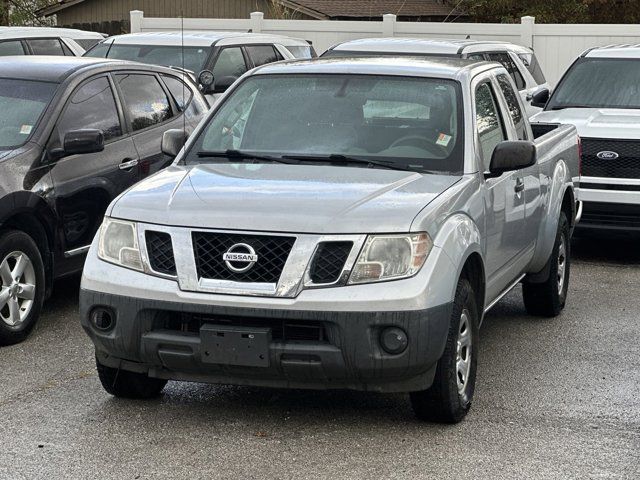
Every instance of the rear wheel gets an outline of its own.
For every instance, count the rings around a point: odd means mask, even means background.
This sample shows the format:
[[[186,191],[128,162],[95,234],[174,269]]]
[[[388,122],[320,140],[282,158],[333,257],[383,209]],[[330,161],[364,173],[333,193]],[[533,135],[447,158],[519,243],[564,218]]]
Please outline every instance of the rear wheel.
[[[478,330],[479,316],[474,292],[468,280],[463,278],[458,283],[445,351],[438,363],[433,384],[429,389],[411,393],[410,398],[413,409],[417,417],[422,420],[444,423],[456,423],[461,421],[469,411],[474,393],[475,386],[478,351]]]
[[[166,385],[167,380],[152,378],[144,374],[131,372],[101,365],[96,357],[96,365],[99,378],[104,389],[110,394],[117,397],[136,399],[150,399],[158,396]]]
[[[570,230],[569,223],[565,214],[561,213],[554,247],[550,258],[546,267],[549,271],[549,278],[544,283],[523,283],[523,296],[525,307],[528,313],[532,315],[548,317],[554,317],[560,314],[565,305],[567,296],[570,276]]]
[[[24,232],[13,230],[0,234],[0,345],[8,345],[21,342],[27,337],[35,325],[39,317],[44,297],[44,268],[40,252],[32,238]]]

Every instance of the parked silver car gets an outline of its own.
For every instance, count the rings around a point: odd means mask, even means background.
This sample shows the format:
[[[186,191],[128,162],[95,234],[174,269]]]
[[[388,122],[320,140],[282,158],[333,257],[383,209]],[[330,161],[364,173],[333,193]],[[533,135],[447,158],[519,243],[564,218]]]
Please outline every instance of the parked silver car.
[[[571,171],[578,164],[578,140],[574,126],[555,127],[535,141],[521,101],[506,70],[498,64],[454,59],[428,60],[383,58],[303,61],[264,66],[247,73],[224,97],[181,152],[182,131],[166,132],[163,151],[178,156],[173,166],[132,188],[112,204],[89,253],[82,280],[81,315],[83,326],[95,344],[98,369],[104,388],[113,395],[142,398],[159,394],[168,379],[293,388],[342,388],[388,392],[410,392],[416,414],[424,419],[456,423],[466,415],[473,396],[478,355],[478,329],[485,312],[521,280],[529,313],[554,316],[564,307],[568,290],[570,237],[576,214]]]

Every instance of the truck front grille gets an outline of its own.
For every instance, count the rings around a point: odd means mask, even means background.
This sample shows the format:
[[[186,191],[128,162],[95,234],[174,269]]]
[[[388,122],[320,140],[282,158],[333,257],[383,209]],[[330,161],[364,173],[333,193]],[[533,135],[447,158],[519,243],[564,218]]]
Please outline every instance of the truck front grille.
[[[145,234],[150,265],[152,269],[156,272],[168,275],[176,276],[176,265],[171,237],[169,233],[147,230]]]
[[[353,242],[324,242],[319,245],[311,264],[310,273],[310,277],[313,283],[318,284],[330,284],[338,281],[343,270],[345,264],[353,246]]]
[[[198,277],[208,279],[253,283],[274,283],[278,282],[295,241],[295,237],[250,235],[209,232],[193,232],[192,236]],[[228,266],[223,257],[230,249],[239,244],[244,244],[252,247],[258,259],[249,269],[243,272],[234,271]],[[246,267],[247,263],[239,263],[230,265],[237,267]],[[246,249],[240,249],[243,253],[246,253]]]
[[[582,176],[618,178],[640,178],[640,141],[634,140],[615,140],[583,138],[582,143],[583,152],[582,157]],[[618,158],[606,159],[598,158],[598,154],[602,152],[613,152],[617,154]]]

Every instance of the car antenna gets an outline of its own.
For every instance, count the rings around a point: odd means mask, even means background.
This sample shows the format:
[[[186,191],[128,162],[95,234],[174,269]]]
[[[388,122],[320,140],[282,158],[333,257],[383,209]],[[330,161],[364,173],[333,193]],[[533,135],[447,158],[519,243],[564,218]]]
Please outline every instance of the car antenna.
[[[182,69],[182,73],[183,77],[185,76],[185,56],[184,33],[184,0],[181,0],[181,51]],[[185,140],[187,136],[186,129],[186,89],[185,78],[182,79],[182,87],[183,93],[182,101],[183,131],[183,136]]]

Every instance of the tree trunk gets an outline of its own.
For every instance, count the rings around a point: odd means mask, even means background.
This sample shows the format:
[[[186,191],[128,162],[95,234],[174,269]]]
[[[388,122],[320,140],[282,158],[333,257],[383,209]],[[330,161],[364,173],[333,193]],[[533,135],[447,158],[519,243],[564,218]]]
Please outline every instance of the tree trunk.
[[[3,26],[9,26],[9,4],[10,0],[0,0],[0,25]]]

